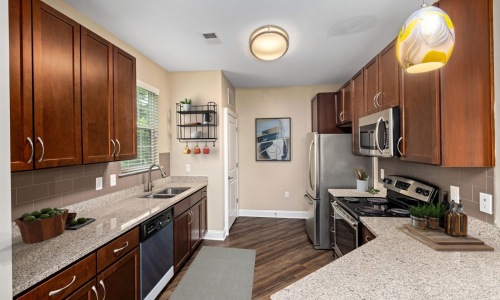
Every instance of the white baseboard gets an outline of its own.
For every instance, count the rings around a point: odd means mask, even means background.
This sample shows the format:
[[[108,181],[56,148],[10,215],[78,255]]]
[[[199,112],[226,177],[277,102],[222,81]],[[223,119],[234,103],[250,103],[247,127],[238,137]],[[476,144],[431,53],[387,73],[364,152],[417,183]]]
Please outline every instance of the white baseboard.
[[[224,241],[228,234],[226,229],[222,230],[208,230],[204,237],[204,239],[209,240],[213,240]]]
[[[240,209],[239,212],[239,216],[242,217],[258,217],[277,218],[281,218],[302,219],[306,219],[307,217],[307,212],[305,211],[297,211],[265,210],[250,210]]]

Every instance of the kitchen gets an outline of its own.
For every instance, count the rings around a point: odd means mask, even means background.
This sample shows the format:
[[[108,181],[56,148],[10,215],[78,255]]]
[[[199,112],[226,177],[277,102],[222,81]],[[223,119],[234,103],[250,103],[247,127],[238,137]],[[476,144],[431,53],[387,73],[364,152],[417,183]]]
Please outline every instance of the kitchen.
[[[247,174],[241,169],[240,178],[241,215],[250,215],[256,211],[277,211],[278,215],[285,212],[302,212],[303,179],[303,175],[288,179],[286,183],[278,183],[279,188],[272,188],[277,185],[267,184],[272,181],[267,179],[261,174],[293,174],[294,170],[302,170],[301,162],[305,161],[305,154],[297,149],[290,163],[278,165],[265,165],[262,171],[252,167]],[[308,120],[303,111],[310,112],[309,101],[314,93],[334,91],[341,86],[326,86],[318,87],[271,88],[257,89],[236,89],[236,105],[240,120],[240,136],[253,136],[254,119],[263,116],[268,111],[274,110],[279,111],[281,115],[291,116],[293,124],[309,124]],[[171,111],[176,99],[183,99],[188,94],[193,93],[193,81],[200,89],[207,90],[206,94],[198,96],[198,100],[205,101],[209,99],[224,99],[222,89],[225,93],[226,88],[219,88],[225,77],[221,72],[182,72],[175,75],[162,73],[154,74],[143,74],[138,67],[138,77],[161,89],[160,98],[170,93],[162,91],[168,91],[172,85],[176,87],[171,95],[170,106]],[[197,170],[195,166],[197,162],[191,162],[193,169],[191,174],[184,174],[184,166],[190,159],[180,154],[185,145],[177,142],[175,138],[175,133],[171,133],[172,139],[160,139],[160,148],[165,152],[170,152],[171,174],[188,175],[204,175],[211,170],[220,170],[221,161],[214,158],[206,163],[203,170]],[[379,160],[379,164],[386,170],[387,174],[405,172],[416,175],[432,173],[431,167],[417,165],[395,160]],[[251,195],[251,191],[256,184],[264,189],[271,191],[270,199],[277,199],[275,205],[270,201],[263,199],[262,203],[256,203],[244,207],[245,195]],[[209,229],[215,230],[214,234],[220,234],[224,227],[222,218],[221,207],[210,206]],[[253,148],[247,140],[242,140],[240,146],[240,156],[252,158],[247,163],[249,167],[257,163],[253,159]],[[209,194],[213,198],[221,198],[222,189],[215,189],[214,186],[222,186],[222,176],[218,176],[209,179]],[[308,129],[304,128],[294,128],[293,135],[294,143],[299,146]],[[443,180],[458,181],[457,174],[447,170],[442,173]],[[10,232],[10,220],[4,220],[2,231]],[[3,178],[10,178],[8,162],[1,162],[6,164]],[[291,199],[286,199],[281,195],[286,188],[290,191]],[[170,126],[165,118],[160,125],[166,130]],[[10,180],[5,180],[5,190],[11,191]],[[161,78],[169,78],[173,81],[171,85],[163,83]],[[8,124],[0,127],[7,131],[4,136],[8,135]],[[165,110],[165,102],[160,102],[160,110]],[[8,202],[4,207],[6,211],[10,211],[11,207]],[[2,150],[8,155],[9,149],[3,146]],[[8,123],[8,114],[1,121]],[[472,190],[469,197],[469,202],[473,202]],[[171,116],[172,123],[170,127],[175,128],[173,124],[175,117]],[[288,101],[292,101],[297,105],[289,105]],[[52,4],[66,5],[57,1]],[[118,41],[111,40],[116,44],[121,45]],[[12,287],[6,286],[4,290],[8,290]],[[265,98],[272,99],[270,104]],[[494,178],[489,172],[488,178]],[[222,206],[222,203],[211,205]],[[6,107],[2,112],[9,111]],[[81,22],[79,18],[71,16]],[[230,82],[224,85],[231,86]],[[7,72],[2,72],[4,77]],[[9,241],[4,242],[9,246]],[[141,55],[133,53],[138,57]],[[354,75],[350,73],[345,76]]]

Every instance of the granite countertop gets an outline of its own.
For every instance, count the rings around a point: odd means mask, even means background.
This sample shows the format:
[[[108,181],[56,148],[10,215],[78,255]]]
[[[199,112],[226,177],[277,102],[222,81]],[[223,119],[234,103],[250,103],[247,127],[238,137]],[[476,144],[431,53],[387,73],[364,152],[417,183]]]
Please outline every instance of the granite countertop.
[[[95,250],[174,204],[207,185],[207,177],[169,177],[154,181],[154,191],[158,191],[168,187],[190,187],[192,188],[172,198],[166,199],[158,199],[140,198],[149,193],[143,192],[145,186],[141,185],[66,207],[72,212],[77,212],[77,217],[94,217],[96,221],[78,230],[67,230],[61,235],[43,242],[32,244],[25,244],[22,240],[19,230],[13,222],[13,238],[12,242],[13,266],[13,294],[17,295],[46,278]]]
[[[272,300],[295,299],[425,299],[499,299],[500,291],[500,228],[469,217],[469,234],[479,238],[495,248],[495,252],[441,252],[435,251],[402,232],[397,228],[408,222],[407,218],[362,217],[360,221],[378,237],[271,296]]]
[[[366,192],[361,192],[354,189],[328,189],[328,191],[332,196],[337,197],[386,197],[387,191],[387,189],[383,187],[379,187],[379,192],[375,194],[373,194]]]

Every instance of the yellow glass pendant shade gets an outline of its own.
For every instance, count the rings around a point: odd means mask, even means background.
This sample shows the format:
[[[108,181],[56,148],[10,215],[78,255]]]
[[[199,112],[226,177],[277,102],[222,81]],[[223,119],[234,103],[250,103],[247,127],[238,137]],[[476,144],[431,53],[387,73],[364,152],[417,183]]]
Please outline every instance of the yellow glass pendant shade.
[[[453,50],[455,38],[455,31],[451,20],[447,14],[441,9],[431,6],[427,6],[424,4],[422,8],[412,14],[406,21],[402,27],[398,36],[396,46],[396,55],[400,65],[407,73],[418,73],[431,71],[442,67],[448,62]]]

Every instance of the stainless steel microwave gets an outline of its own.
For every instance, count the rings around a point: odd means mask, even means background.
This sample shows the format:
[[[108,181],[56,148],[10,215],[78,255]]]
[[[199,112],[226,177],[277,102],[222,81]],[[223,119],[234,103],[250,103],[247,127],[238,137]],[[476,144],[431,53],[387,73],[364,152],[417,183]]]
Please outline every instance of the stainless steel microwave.
[[[387,157],[397,156],[397,143],[400,137],[399,114],[399,107],[394,107],[366,116],[359,118],[359,136],[360,154],[368,156]]]

